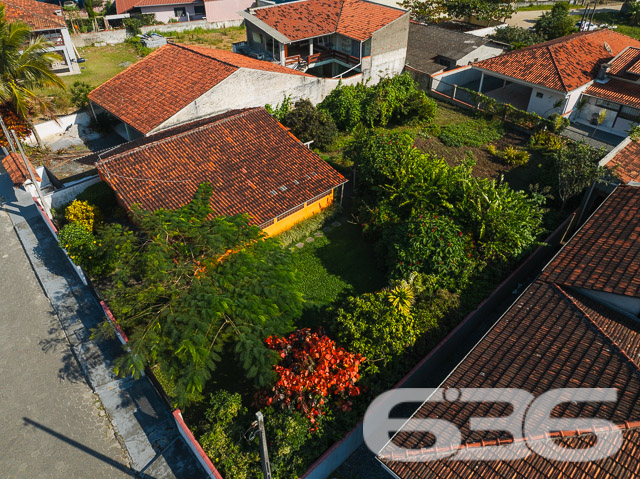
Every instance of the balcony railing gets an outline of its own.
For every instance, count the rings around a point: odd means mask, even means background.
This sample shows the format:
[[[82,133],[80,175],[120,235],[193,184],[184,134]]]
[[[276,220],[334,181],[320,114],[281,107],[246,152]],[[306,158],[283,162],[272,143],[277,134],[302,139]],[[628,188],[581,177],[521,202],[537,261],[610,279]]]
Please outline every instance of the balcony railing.
[[[360,64],[360,59],[344,53],[333,50],[328,51],[324,51],[316,53],[307,57],[307,63],[310,65],[314,63],[335,59],[347,64],[354,66]]]

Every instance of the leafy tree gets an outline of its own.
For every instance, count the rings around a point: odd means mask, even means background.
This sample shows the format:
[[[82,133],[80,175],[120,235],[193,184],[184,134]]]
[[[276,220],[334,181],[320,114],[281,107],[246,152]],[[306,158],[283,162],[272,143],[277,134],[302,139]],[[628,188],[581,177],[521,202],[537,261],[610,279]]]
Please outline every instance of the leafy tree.
[[[64,89],[64,84],[51,70],[51,63],[60,60],[60,56],[49,51],[53,45],[42,37],[32,38],[32,33],[29,26],[21,21],[7,22],[4,5],[0,5],[0,101],[11,104],[14,112],[21,118],[25,120],[35,135],[38,142],[42,147],[42,142],[29,117],[30,110],[36,108],[44,112],[52,112],[49,102],[42,96],[38,89],[44,87],[56,87]]]
[[[303,142],[313,141],[312,146],[322,149],[327,148],[333,141],[337,133],[337,128],[332,118],[326,111],[316,109],[309,99],[297,101],[294,109],[284,114],[283,124],[291,129],[292,133]]]
[[[215,217],[210,205],[211,187],[204,183],[198,189],[192,201],[180,209],[150,212],[134,207],[132,211],[138,234],[113,229],[98,237],[108,251],[117,251],[109,286],[105,288],[106,297],[116,317],[130,337],[130,353],[123,357],[117,367],[117,372],[138,376],[146,366],[159,364],[163,372],[175,385],[177,403],[184,405],[192,394],[201,392],[216,366],[225,344],[232,344],[237,361],[258,386],[266,386],[273,378],[273,367],[277,355],[265,346],[264,339],[275,334],[284,334],[293,329],[292,320],[300,315],[302,302],[291,263],[291,256],[274,239],[266,238],[259,228],[250,224],[247,216]]]
[[[265,104],[265,108],[276,120],[280,122],[284,121],[285,116],[291,109],[291,97],[286,95],[285,95],[282,102],[274,107],[269,104]]]
[[[445,2],[442,0],[403,0],[400,5],[411,12],[411,17],[418,21],[426,23],[436,23],[447,19],[446,15],[447,11]]]
[[[393,292],[383,291],[372,293],[368,293],[355,297],[349,297],[344,306],[337,311],[336,322],[336,328],[339,340],[352,350],[367,357],[364,366],[368,372],[373,373],[377,372],[394,358],[413,345],[421,332],[416,327],[415,320],[410,310],[413,300],[413,293],[408,285],[404,288],[404,294],[400,291]],[[404,301],[398,301],[398,297],[404,297]]]
[[[366,86],[360,83],[353,85],[344,85],[340,84],[317,106],[327,111],[332,117],[339,130],[346,131],[350,131],[362,122],[362,104],[366,95]]]
[[[490,35],[489,38],[501,42],[510,44],[514,50],[522,48],[545,41],[545,38],[541,35],[524,28],[515,26],[505,26],[497,29],[494,34]]]
[[[603,149],[595,149],[583,142],[577,143],[572,142],[563,145],[563,147],[554,151],[553,155],[556,173],[558,180],[558,196],[562,202],[562,207],[564,208],[568,200],[582,192],[594,182],[599,180],[604,176],[605,172],[603,168],[599,167],[598,163],[605,153]]]
[[[568,2],[558,2],[553,5],[552,10],[543,14],[536,22],[534,26],[534,31],[542,36],[547,40],[550,40],[568,35],[577,31],[573,19],[569,14],[570,8]]]
[[[475,17],[481,20],[494,21],[503,21],[511,16],[515,12],[514,4],[500,0],[449,0],[445,3],[449,17],[467,19]]]
[[[143,22],[141,18],[137,17],[132,17],[123,19],[123,23],[125,27],[127,37],[131,38],[136,36],[142,33],[141,27],[143,26]]]
[[[621,9],[621,13],[626,17],[629,24],[634,25],[640,25],[640,3],[636,1],[628,1],[630,2],[625,2],[625,6],[623,6],[624,10]]]

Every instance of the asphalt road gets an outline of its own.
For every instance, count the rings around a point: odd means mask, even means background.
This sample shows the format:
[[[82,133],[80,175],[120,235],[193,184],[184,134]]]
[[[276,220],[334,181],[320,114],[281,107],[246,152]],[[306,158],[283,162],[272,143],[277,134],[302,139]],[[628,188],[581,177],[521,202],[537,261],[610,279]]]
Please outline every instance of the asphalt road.
[[[98,399],[87,385],[49,301],[44,294],[5,211],[0,208],[0,339],[0,409],[2,413],[0,441],[0,475],[4,478],[112,478],[133,477],[127,457],[116,438]]]

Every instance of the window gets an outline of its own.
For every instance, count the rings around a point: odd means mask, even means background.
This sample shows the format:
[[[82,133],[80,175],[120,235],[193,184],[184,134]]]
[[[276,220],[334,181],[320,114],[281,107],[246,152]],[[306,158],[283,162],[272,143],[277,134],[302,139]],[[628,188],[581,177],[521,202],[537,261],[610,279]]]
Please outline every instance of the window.
[[[626,106],[622,106],[619,113],[618,112],[618,117],[621,118],[633,121],[638,121],[640,118],[640,109],[635,108]]]
[[[200,15],[204,16],[205,14],[205,9],[204,5],[198,5],[194,6],[194,15],[196,15],[200,16]]]
[[[610,101],[598,99],[596,99],[596,106],[604,108],[610,110],[617,111],[620,107],[620,105],[616,103]]]
[[[371,54],[371,39],[367,39],[363,44],[363,57],[370,56]]]
[[[543,93],[541,92],[536,92],[536,98],[543,98]]]
[[[177,17],[181,17],[186,16],[186,11],[184,7],[177,7],[179,8],[174,8],[174,16]]]

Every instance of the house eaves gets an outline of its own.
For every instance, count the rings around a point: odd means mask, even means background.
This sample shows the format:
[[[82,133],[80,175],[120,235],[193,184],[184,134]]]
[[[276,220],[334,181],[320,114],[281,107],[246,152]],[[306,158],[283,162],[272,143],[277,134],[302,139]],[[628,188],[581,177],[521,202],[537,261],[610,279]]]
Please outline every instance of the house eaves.
[[[248,12],[243,10],[236,13],[247,21],[266,33],[281,43],[286,44],[290,44],[292,41],[281,33],[261,20],[257,18],[253,15]]]

